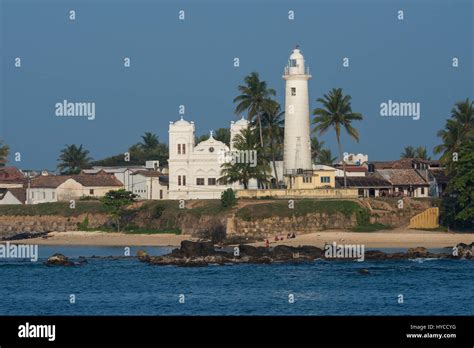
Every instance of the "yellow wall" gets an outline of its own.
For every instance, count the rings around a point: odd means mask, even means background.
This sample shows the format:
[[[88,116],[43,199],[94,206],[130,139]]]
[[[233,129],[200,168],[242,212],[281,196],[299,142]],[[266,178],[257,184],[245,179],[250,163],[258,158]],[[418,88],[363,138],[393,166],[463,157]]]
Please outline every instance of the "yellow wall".
[[[323,198],[358,198],[358,189],[338,189],[332,188],[324,189],[320,188],[318,189],[274,189],[260,190],[262,189],[254,190],[237,190],[236,193],[237,198],[245,198],[274,197],[279,197],[283,198],[290,197],[300,197]]]
[[[318,171],[313,171],[312,178],[311,182],[304,182],[303,179],[304,175],[300,175],[289,177],[291,176],[285,176],[285,181],[288,188],[297,189],[311,189],[327,187],[335,188],[335,182],[336,172],[329,170],[316,170]],[[329,183],[321,183],[321,177],[329,177]],[[290,184],[290,179],[292,181]]]
[[[435,228],[439,227],[439,207],[433,207],[435,208],[430,208],[419,214],[411,218],[409,227],[414,229],[418,228],[427,229]]]

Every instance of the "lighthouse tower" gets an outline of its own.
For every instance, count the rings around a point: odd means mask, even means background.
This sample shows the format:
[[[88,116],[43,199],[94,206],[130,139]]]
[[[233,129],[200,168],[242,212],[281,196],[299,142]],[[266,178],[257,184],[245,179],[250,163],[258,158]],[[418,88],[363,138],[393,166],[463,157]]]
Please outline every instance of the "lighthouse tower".
[[[293,51],[289,58],[288,64],[285,68],[283,78],[286,82],[285,95],[285,117],[284,140],[284,173],[295,173],[300,169],[306,170],[312,169],[311,152],[309,110],[308,81],[311,77],[309,74],[309,69],[305,69],[304,58],[298,46]]]

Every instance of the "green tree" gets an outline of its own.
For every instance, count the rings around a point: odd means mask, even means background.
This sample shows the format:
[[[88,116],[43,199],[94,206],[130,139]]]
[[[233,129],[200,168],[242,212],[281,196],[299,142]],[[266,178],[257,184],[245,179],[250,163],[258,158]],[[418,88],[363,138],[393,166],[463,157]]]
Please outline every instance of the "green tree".
[[[214,139],[222,142],[228,146],[230,146],[230,129],[226,128],[218,128],[213,134]],[[203,135],[195,137],[195,143],[197,144],[208,139],[209,139],[210,135],[208,134],[203,134]]]
[[[342,154],[341,137],[341,130],[345,129],[349,136],[359,142],[359,133],[357,129],[352,126],[352,122],[362,120],[363,116],[359,113],[353,113],[351,105],[351,96],[349,95],[344,96],[342,89],[338,88],[339,89],[333,89],[322,98],[318,98],[317,101],[321,103],[323,107],[315,109],[313,112],[314,116],[313,122],[315,125],[314,131],[322,135],[331,128],[334,128],[338,145],[339,157],[342,161],[344,174],[344,187],[347,188],[346,169],[345,161]]]
[[[473,139],[474,137],[474,104],[467,99],[465,101],[456,103],[451,112],[451,118],[446,121],[445,128],[437,132],[437,135],[442,139],[442,144],[436,146],[434,149],[434,154],[441,154],[440,161],[443,165],[447,166],[449,171],[452,171],[453,161],[453,154],[458,153],[462,144]]]
[[[4,144],[2,140],[0,140],[0,167],[5,165],[7,163],[7,159],[9,154],[9,146],[5,144]]]
[[[320,164],[325,165],[332,166],[335,161],[336,161],[337,157],[333,157],[330,149],[322,149],[319,154],[316,161],[316,164]]]
[[[244,186],[244,189],[248,189],[248,184],[251,179],[256,179],[260,185],[264,183],[268,183],[270,167],[264,156],[258,155],[259,145],[258,136],[254,128],[248,128],[242,130],[240,134],[236,135],[234,139],[234,149],[242,151],[257,151],[257,161],[253,164],[248,161],[246,163],[236,162],[235,163],[229,162],[224,163],[221,167],[221,177],[219,178],[219,182],[224,185],[239,182]]]
[[[121,229],[121,223],[123,218],[127,211],[127,207],[134,203],[137,196],[131,192],[123,189],[114,190],[107,192],[105,196],[101,200],[103,204],[106,208],[108,212],[112,215],[115,220],[116,227],[119,233]]]
[[[140,144],[141,148],[145,151],[151,151],[158,147],[160,143],[157,135],[153,133],[149,132],[145,132],[143,136],[140,138],[142,138],[142,142]]]
[[[224,207],[231,207],[237,204],[237,199],[234,191],[230,188],[229,188],[221,193],[221,205]]]
[[[61,150],[60,155],[58,161],[60,161],[57,167],[60,169],[61,174],[78,174],[81,170],[89,167],[91,159],[88,155],[89,155],[89,150],[83,149],[83,145],[77,146],[73,144],[71,145],[65,145],[65,149]]]
[[[416,156],[416,151],[414,147],[412,146],[407,146],[403,149],[405,150],[400,154],[400,158],[415,158]]]
[[[420,146],[416,148],[416,158],[425,160],[429,160],[431,159],[428,155],[427,150],[425,146]]]
[[[257,72],[253,72],[244,78],[245,85],[239,85],[238,89],[241,94],[232,101],[237,104],[235,111],[236,114],[241,114],[246,111],[247,115],[249,121],[255,121],[259,130],[260,145],[263,149],[264,144],[262,124],[262,115],[264,111],[269,109],[269,104],[273,103],[271,97],[276,95],[275,90],[268,88],[266,81],[260,81],[259,75]]]
[[[323,141],[319,141],[318,138],[313,136],[312,138],[311,136],[311,155],[312,161],[313,163],[317,163],[325,142]]]
[[[283,118],[284,112],[282,112],[280,104],[275,101],[268,105],[262,114],[261,125],[262,125],[265,145],[264,149],[268,151],[261,151],[267,158],[267,160],[272,162],[275,175],[276,182],[278,185],[279,181],[276,165],[277,156],[282,149],[283,143],[283,136],[284,130],[283,126],[284,122]],[[269,152],[268,156],[265,152]]]
[[[442,206],[442,216],[444,224],[455,228],[466,228],[470,230],[474,229],[474,140],[471,139],[460,146],[459,151],[459,160],[453,162],[452,169],[453,178],[448,184],[446,197],[443,201]]]
[[[128,162],[123,154],[119,154],[100,160],[92,162],[91,164],[97,166],[119,166],[142,165],[149,160],[158,160],[162,166],[167,163],[169,155],[169,150],[167,145],[159,142],[159,138],[154,133],[146,132],[141,137],[142,141],[129,147],[127,151],[130,157]]]

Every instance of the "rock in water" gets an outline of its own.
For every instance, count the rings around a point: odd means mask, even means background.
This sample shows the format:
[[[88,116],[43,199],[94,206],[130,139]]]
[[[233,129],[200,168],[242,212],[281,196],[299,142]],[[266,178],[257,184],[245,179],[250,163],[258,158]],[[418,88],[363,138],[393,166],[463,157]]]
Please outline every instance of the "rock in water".
[[[147,261],[149,258],[149,257],[146,251],[145,251],[141,249],[139,251],[138,249],[136,256],[137,254],[138,259],[143,262]]]
[[[211,242],[195,242],[186,240],[181,242],[181,245],[180,249],[184,256],[187,257],[209,256],[215,254],[214,244]]]
[[[422,247],[415,247],[417,248],[412,248],[408,249],[407,254],[408,258],[425,258],[429,256],[429,254],[426,248]]]
[[[75,264],[69,260],[67,257],[59,253],[56,253],[48,258],[46,262],[47,265],[62,266],[71,266]]]
[[[368,269],[360,269],[359,268],[358,273],[365,275],[371,274],[370,273]]]

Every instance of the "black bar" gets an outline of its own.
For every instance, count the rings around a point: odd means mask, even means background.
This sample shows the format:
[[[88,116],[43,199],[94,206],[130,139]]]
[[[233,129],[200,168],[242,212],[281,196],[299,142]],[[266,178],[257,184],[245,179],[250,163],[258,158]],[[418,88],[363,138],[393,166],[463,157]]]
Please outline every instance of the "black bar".
[[[339,317],[162,317],[112,317],[56,316],[44,317],[30,316],[24,317],[0,317],[0,344],[1,348],[19,345],[28,346],[38,343],[50,345],[67,344],[88,345],[92,344],[113,345],[124,344],[134,346],[149,344],[159,345],[168,344],[190,344],[220,345],[235,344],[244,345],[249,343],[262,345],[275,343],[293,347],[297,344],[321,344],[372,345],[383,346],[388,345],[435,346],[444,345],[466,347],[472,347],[474,330],[473,317],[457,316],[416,316],[404,317],[400,316],[390,317],[381,316],[375,317],[361,316]],[[46,338],[18,338],[19,326],[28,323],[38,325],[55,325],[55,339],[52,343]],[[407,334],[455,334],[456,338],[408,338]],[[422,326],[427,327],[422,331],[418,330]],[[410,325],[417,325],[416,330]]]

